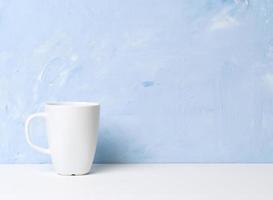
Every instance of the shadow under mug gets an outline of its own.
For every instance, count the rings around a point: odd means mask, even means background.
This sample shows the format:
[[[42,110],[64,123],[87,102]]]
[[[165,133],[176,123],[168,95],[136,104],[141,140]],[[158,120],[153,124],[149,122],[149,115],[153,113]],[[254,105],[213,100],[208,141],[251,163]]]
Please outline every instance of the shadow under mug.
[[[58,102],[54,103],[47,103],[45,107],[45,112],[32,114],[27,118],[25,125],[25,131],[26,139],[29,145],[38,151],[46,154],[50,154],[51,156],[53,166],[56,172],[61,175],[81,175],[89,173],[95,155],[97,140],[97,134],[99,123],[100,106],[99,103],[87,102]],[[47,135],[48,139],[48,149],[37,146],[31,142],[29,134],[29,129],[31,121],[36,117],[44,118],[46,122]]]

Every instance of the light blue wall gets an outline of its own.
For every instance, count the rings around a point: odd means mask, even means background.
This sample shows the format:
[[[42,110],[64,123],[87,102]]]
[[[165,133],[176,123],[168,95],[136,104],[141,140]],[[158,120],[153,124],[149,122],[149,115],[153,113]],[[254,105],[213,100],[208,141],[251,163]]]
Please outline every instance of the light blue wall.
[[[96,158],[96,162],[273,162],[273,0],[252,0],[246,1],[234,0],[134,0],[130,1],[122,0],[31,0],[27,1],[15,0],[0,0],[0,163],[30,163],[48,162],[49,158],[34,151],[25,142],[23,130],[23,122],[29,114],[43,109],[44,102],[55,100],[80,100],[99,101],[102,105],[100,136]],[[42,122],[38,122],[33,128],[33,139],[39,144],[45,145],[45,137],[41,127]]]

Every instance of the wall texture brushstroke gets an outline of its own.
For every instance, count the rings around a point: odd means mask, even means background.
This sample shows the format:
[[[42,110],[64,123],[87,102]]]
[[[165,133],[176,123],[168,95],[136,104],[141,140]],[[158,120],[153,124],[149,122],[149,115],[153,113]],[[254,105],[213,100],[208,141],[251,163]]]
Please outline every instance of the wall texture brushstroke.
[[[156,0],[134,0],[130,1],[116,0],[25,0],[0,0],[0,163],[39,163],[50,162],[49,157],[40,154],[30,148],[25,142],[23,130],[24,121],[29,114],[42,110],[44,102],[69,100],[78,101],[99,101],[102,105],[100,137],[95,161],[100,163],[111,162],[273,162],[273,0],[183,0],[160,1]],[[38,121],[32,128],[34,141],[39,144],[46,145],[42,122]]]

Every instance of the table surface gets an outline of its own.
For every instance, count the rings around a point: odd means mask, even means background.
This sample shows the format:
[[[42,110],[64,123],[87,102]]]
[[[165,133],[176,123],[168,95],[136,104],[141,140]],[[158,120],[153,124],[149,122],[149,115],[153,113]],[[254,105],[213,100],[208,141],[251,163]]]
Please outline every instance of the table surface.
[[[121,200],[132,200],[136,199],[141,200],[149,199],[192,200],[237,200],[273,200],[273,164],[107,164],[105,165],[94,165],[90,174],[83,176],[61,176],[54,173],[50,165],[0,165],[0,199],[7,200],[44,200],[48,199],[61,200],[69,200],[76,199],[83,200],[87,199],[106,200],[116,199]]]

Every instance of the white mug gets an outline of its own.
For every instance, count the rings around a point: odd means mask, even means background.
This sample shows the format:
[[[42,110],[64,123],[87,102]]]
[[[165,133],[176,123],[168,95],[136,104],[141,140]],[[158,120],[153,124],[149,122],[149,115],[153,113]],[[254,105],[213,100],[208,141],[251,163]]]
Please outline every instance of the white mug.
[[[45,112],[40,113],[36,113],[28,117],[25,124],[25,129],[26,139],[29,145],[35,149],[43,153],[50,154],[52,159],[53,166],[56,172],[61,175],[81,175],[89,173],[91,168],[95,153],[97,141],[97,133],[99,122],[100,105],[98,103],[84,102],[61,102],[57,103],[48,103],[45,107]],[[29,126],[31,121],[37,117],[41,117],[46,120],[46,124],[48,140],[48,149],[37,146],[31,142],[29,134]]]

